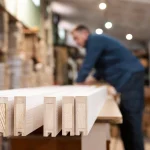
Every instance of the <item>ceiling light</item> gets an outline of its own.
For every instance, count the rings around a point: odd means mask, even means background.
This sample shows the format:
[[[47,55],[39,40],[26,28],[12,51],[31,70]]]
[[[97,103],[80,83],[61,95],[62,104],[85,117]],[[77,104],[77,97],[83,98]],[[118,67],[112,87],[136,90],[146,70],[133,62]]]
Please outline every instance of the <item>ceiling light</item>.
[[[105,25],[106,28],[108,29],[112,28],[112,23],[110,22],[106,22]]]
[[[99,9],[104,10],[107,8],[107,4],[105,3],[100,3],[99,5]]]
[[[36,6],[40,6],[40,0],[32,0],[33,2]]]
[[[102,34],[103,32],[103,30],[99,28],[98,29],[97,28],[95,32],[97,33],[95,34]]]
[[[133,35],[131,34],[127,34],[126,37],[127,40],[132,40],[133,39]]]

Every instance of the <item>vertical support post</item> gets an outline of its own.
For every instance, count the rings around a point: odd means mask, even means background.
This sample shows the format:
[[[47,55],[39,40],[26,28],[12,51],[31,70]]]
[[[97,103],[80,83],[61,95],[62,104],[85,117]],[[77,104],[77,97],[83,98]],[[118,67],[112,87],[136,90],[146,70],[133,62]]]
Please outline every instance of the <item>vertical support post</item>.
[[[87,135],[89,136],[82,136],[82,150],[106,150],[107,148],[107,142],[108,138],[109,128],[108,124],[104,123],[95,123],[92,128],[89,134]]]

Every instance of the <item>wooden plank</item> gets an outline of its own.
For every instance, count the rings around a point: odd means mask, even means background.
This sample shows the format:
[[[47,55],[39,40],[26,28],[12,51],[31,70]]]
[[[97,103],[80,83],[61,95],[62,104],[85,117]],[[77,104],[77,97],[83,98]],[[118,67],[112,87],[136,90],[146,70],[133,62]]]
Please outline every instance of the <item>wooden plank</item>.
[[[74,136],[74,124],[75,120],[74,122],[75,118],[74,120],[75,113],[74,110],[75,112],[74,100],[74,96],[65,96],[63,97],[62,112],[62,135],[66,136],[69,132],[71,136]]]
[[[23,134],[22,133],[26,132],[24,131],[25,129],[25,124],[23,119],[25,118],[26,108],[26,97],[17,97],[15,98],[14,107],[14,115],[15,113],[14,118],[14,134],[15,136],[19,136]]]
[[[108,97],[108,98],[100,112],[97,118],[97,121],[104,122],[106,122],[116,124],[121,124],[123,121],[122,115],[120,111],[118,106],[117,105],[117,104],[113,98],[114,97]]]
[[[33,92],[37,92],[30,96],[26,96],[20,97],[21,96],[15,97],[15,105],[14,107],[15,111],[14,116],[16,123],[15,121],[14,131],[15,131],[14,135],[17,136],[21,134],[23,136],[25,136],[29,134],[40,127],[43,126],[44,110],[44,99],[45,95],[48,95],[56,93],[56,94],[60,92],[65,91],[70,87],[67,86],[63,86],[65,87],[53,88],[48,88],[48,90],[42,89],[37,93],[38,92],[36,91]],[[55,108],[53,108],[52,109],[52,105],[54,105],[55,101],[54,99],[50,99],[50,103],[53,102],[53,104],[51,105],[48,105],[48,107],[45,111],[52,112],[50,111],[54,112],[54,111],[50,110]],[[24,122],[21,127],[18,125],[18,122]],[[49,103],[49,98],[47,99],[46,97],[45,101]],[[23,111],[25,108],[25,116]],[[53,113],[52,118],[54,117],[54,114]],[[55,114],[56,112],[56,108],[55,110]],[[49,125],[49,121],[48,119],[48,123]],[[19,108],[22,107],[22,109]],[[19,126],[19,128],[17,127]],[[47,112],[46,113],[47,115]],[[21,131],[20,129],[21,128]]]
[[[3,128],[2,125],[0,131],[3,136],[3,137],[7,137],[13,135],[13,120],[14,122],[13,115],[13,102],[11,101],[12,99],[11,97],[1,96],[0,99],[0,105],[3,106],[3,109],[1,109],[1,113],[4,115],[0,115],[0,121],[3,125]]]
[[[103,106],[106,100],[108,95],[107,92],[107,87],[105,86],[103,86],[93,90],[92,89],[90,93],[83,93],[75,98],[76,108],[76,135],[80,135],[81,134],[85,136],[87,136],[95,122],[99,114],[99,113]]]
[[[62,98],[64,103],[64,95],[69,95],[74,94],[81,89],[88,89],[92,87],[82,86],[67,86],[64,90],[64,91],[46,96],[44,102],[44,136],[50,136],[54,137],[61,131],[62,128],[63,131],[63,135],[64,133],[64,127],[63,130],[62,127],[62,122],[69,122],[65,120],[61,118],[63,118],[63,114],[73,114],[70,116],[74,116],[74,105],[73,103],[71,108],[69,108],[67,107],[68,105],[67,106],[68,102],[62,109]],[[70,103],[70,97],[73,98],[70,96],[69,98],[69,96],[65,98],[65,103],[68,99]],[[73,125],[73,131],[74,129],[74,121],[73,121],[70,123],[72,127]],[[74,103],[74,97],[72,102]],[[67,113],[63,111],[67,111],[69,113]],[[65,116],[65,118],[69,118],[67,117]],[[65,108],[66,106],[67,108]],[[71,110],[72,108],[72,112]]]
[[[7,134],[7,130],[6,125],[8,122],[7,123],[8,119],[7,109],[8,105],[8,99],[4,97],[2,98],[0,98],[0,132],[2,136],[3,134],[4,138]]]
[[[63,97],[62,106],[62,133],[65,137],[69,132],[71,136],[74,136],[75,134],[75,112],[76,114],[75,109],[75,99],[76,95],[79,95],[83,93],[83,92],[88,93],[93,89],[97,88],[95,87],[97,86],[84,86],[86,87],[80,86],[82,87],[79,87],[71,93],[68,93],[67,95]]]
[[[65,91],[66,93],[66,88],[64,91],[55,93],[56,94],[48,95],[50,96],[45,96],[44,101],[44,136],[49,136],[56,137],[59,132],[61,131],[62,127],[62,96]]]
[[[39,94],[44,91],[46,93],[47,93],[53,89],[53,90],[55,89],[60,90],[70,87],[68,86],[63,87],[57,86],[52,86],[48,87],[32,88],[13,89],[9,90],[4,90],[0,91],[0,103],[1,107],[5,108],[5,110],[1,109],[2,110],[4,110],[0,113],[4,115],[0,115],[0,120],[3,124],[5,122],[5,127],[4,126],[3,128],[1,123],[1,128],[0,132],[4,135],[2,136],[9,136],[14,135],[14,115],[13,117],[14,111],[14,96],[28,96],[32,95],[39,93]],[[4,99],[8,99],[8,102],[4,102]],[[6,107],[3,106],[6,105]],[[3,118],[4,117],[6,118]],[[6,120],[6,123],[5,121]],[[4,130],[5,129],[5,132]]]
[[[0,131],[3,135],[4,136],[8,137],[9,136],[14,135],[14,96],[23,96],[27,95],[28,96],[39,93],[43,91],[47,93],[47,92],[53,90],[51,89],[55,89],[59,88],[57,87],[53,86],[55,87],[50,87],[34,88],[19,89],[11,90],[6,90],[0,91],[0,104],[3,108],[3,111],[0,113],[4,115],[0,115],[0,121],[3,123],[5,123],[3,127],[2,128],[2,124],[1,127]],[[6,105],[6,107],[3,106]],[[5,102],[4,100],[5,98]],[[6,100],[7,98],[7,102]],[[5,107],[5,111],[4,109]],[[5,132],[4,130],[5,128]],[[6,118],[3,118],[4,117]]]

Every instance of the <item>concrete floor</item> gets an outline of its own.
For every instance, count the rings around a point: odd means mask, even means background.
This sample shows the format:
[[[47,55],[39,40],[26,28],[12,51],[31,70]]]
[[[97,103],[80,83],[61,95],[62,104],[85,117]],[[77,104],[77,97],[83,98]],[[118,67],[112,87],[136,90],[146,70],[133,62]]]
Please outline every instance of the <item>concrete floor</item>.
[[[120,139],[115,138],[111,139],[111,149],[109,150],[124,150],[123,147],[123,145],[121,139]],[[150,140],[145,140],[145,150],[150,150]]]

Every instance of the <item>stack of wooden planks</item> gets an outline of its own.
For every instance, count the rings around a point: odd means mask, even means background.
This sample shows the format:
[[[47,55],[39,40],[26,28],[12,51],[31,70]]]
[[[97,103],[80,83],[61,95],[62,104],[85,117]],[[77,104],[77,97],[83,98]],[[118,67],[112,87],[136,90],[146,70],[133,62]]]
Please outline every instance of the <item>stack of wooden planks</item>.
[[[78,135],[82,134],[84,136],[88,135],[94,124],[99,114],[102,110],[105,103],[108,100],[107,87],[105,86],[98,87],[94,86],[49,86],[47,87],[33,88],[29,88],[9,90],[0,91],[0,132],[5,136],[11,136],[13,135],[18,136],[23,135],[21,136],[26,136],[42,126],[44,126],[43,136],[49,136],[56,137],[58,133],[62,130],[62,133],[65,137],[69,132],[71,136]]]

